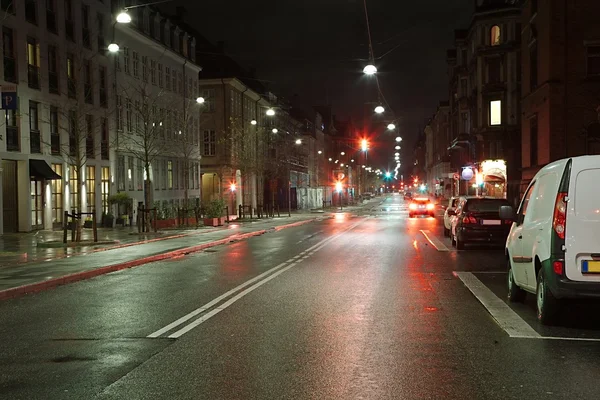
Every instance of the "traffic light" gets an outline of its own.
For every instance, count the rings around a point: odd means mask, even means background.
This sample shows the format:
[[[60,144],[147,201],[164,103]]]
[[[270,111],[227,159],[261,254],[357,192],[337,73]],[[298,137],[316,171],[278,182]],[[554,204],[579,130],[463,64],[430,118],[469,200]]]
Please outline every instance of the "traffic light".
[[[361,143],[361,147],[362,151],[367,151],[368,149],[368,140],[366,139],[362,139]]]

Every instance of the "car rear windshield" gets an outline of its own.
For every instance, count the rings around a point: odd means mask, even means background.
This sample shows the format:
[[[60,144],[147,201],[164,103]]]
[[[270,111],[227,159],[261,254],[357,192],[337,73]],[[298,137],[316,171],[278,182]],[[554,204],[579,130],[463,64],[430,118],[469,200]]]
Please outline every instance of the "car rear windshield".
[[[499,208],[502,206],[508,206],[509,202],[506,200],[500,199],[471,199],[466,202],[465,211],[474,212],[499,212]]]
[[[430,202],[429,199],[415,199],[414,201],[417,203],[425,204]]]

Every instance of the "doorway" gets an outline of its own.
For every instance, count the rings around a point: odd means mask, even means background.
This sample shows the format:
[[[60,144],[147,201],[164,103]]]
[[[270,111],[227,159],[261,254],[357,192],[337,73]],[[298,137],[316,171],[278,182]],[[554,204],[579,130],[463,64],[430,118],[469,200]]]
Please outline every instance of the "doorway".
[[[38,230],[43,229],[44,223],[43,188],[43,181],[33,180],[30,181],[31,199],[31,218],[32,230]]]
[[[17,162],[12,160],[2,160],[2,188],[3,210],[3,233],[14,233],[18,231],[18,213],[17,190]]]

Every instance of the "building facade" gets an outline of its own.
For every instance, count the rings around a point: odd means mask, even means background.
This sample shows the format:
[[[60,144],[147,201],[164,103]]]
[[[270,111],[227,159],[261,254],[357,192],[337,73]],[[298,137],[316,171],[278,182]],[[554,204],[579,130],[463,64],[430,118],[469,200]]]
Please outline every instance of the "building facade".
[[[200,95],[198,80],[201,68],[196,62],[196,40],[194,36],[180,27],[178,20],[161,14],[149,6],[141,6],[130,10],[131,24],[115,24],[113,41],[119,46],[119,51],[111,54],[117,91],[115,98],[116,154],[114,179],[116,192],[125,192],[131,197],[133,207],[116,211],[120,214],[127,213],[128,223],[135,224],[137,219],[138,205],[147,208],[156,208],[163,218],[173,217],[179,208],[190,210],[200,205],[200,170],[201,152],[200,119],[207,113],[210,103],[197,101]],[[118,0],[113,2],[113,9],[115,13],[131,3]]]
[[[113,109],[112,92],[113,77],[106,47],[111,18],[110,1],[74,0],[2,2],[2,19],[3,61],[0,65],[0,83],[2,90],[4,121],[0,136],[0,157],[2,161],[2,214],[1,233],[25,232],[62,226],[65,211],[95,212],[98,217],[109,209],[108,204],[113,167],[114,151],[111,146],[113,126],[111,115]]]
[[[455,49],[448,52],[448,61],[450,84],[450,103],[451,129],[453,140],[450,146],[452,153],[452,167],[460,178],[463,168],[471,168],[474,172],[472,181],[454,180],[454,194],[476,193],[512,199],[518,197],[520,171],[520,135],[520,84],[521,80],[520,35],[521,27],[520,8],[516,3],[502,0],[482,0],[477,2],[470,27],[455,33]],[[484,170],[484,161],[494,161],[494,170]]]
[[[553,0],[537,1],[529,0],[524,3],[521,21],[523,28],[522,52],[523,56],[522,119],[522,191],[524,191],[537,171],[543,166],[558,159],[587,154],[600,154],[600,26],[597,22],[597,16],[600,12],[600,2],[592,0],[574,2],[567,0]]]
[[[440,102],[436,112],[425,128],[426,142],[427,185],[429,193],[439,196],[449,197],[452,192],[452,183],[455,173],[451,167],[450,158],[450,154],[448,150],[451,140],[449,121],[449,106],[448,102]]]

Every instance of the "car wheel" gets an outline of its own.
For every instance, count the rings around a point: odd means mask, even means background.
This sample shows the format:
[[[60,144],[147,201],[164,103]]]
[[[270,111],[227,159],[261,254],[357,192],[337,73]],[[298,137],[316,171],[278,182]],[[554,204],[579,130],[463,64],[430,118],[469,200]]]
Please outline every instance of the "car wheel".
[[[550,325],[555,322],[559,307],[558,301],[551,292],[548,287],[543,269],[540,269],[537,279],[536,297],[537,311],[537,317],[539,322],[545,325]]]
[[[517,285],[514,280],[514,277],[510,261],[508,261],[508,300],[511,302],[523,302],[526,296],[526,292]]]
[[[451,244],[454,248],[456,245],[456,243],[455,236],[454,236],[451,234],[450,233],[451,239]]]
[[[465,248],[465,243],[464,241],[459,239],[457,235],[456,237],[456,250],[464,250]]]

